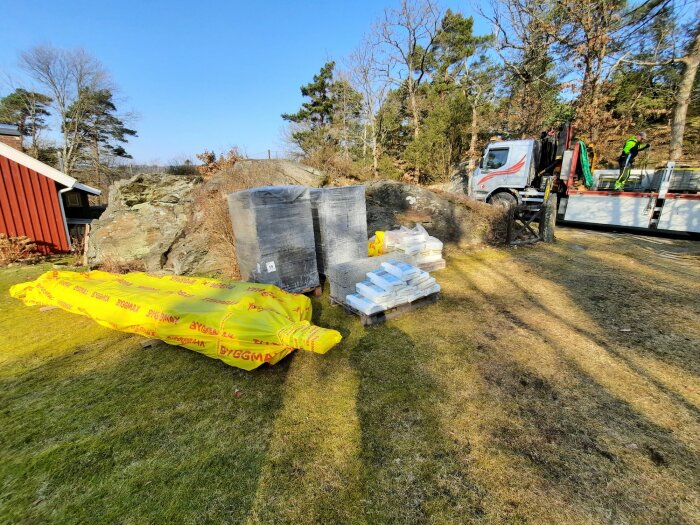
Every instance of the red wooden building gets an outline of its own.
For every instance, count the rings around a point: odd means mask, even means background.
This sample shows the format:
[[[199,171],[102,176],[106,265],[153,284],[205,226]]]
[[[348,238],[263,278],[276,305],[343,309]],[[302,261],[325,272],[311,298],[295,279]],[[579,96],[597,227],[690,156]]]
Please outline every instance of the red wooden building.
[[[66,252],[70,250],[70,227],[91,223],[91,216],[88,195],[100,195],[100,190],[80,183],[75,179],[6,144],[0,143],[0,233],[4,233],[11,237],[26,236],[34,240],[39,251],[45,254]]]

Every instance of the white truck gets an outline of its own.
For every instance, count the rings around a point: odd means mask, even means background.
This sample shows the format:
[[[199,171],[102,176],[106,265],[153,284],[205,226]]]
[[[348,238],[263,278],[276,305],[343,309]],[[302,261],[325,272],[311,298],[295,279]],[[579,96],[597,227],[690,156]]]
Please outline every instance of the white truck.
[[[676,167],[672,161],[665,167],[653,170],[633,170],[623,190],[613,190],[619,170],[598,170],[590,173],[586,148],[582,141],[572,138],[571,127],[563,126],[558,133],[544,137],[540,140],[529,139],[525,140],[493,141],[488,144],[479,165],[467,182],[467,194],[476,199],[495,204],[513,205],[534,204],[543,200],[546,184],[551,181],[552,195],[558,199],[557,220],[571,223],[605,225],[628,228],[700,234],[700,168]]]

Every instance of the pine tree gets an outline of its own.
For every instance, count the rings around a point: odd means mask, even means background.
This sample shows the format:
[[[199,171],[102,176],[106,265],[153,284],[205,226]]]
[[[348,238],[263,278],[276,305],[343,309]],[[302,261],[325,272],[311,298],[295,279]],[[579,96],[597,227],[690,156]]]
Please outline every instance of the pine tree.
[[[117,113],[117,109],[113,101],[113,94],[109,89],[93,90],[86,89],[81,92],[78,101],[81,107],[81,120],[75,124],[81,157],[89,163],[94,171],[98,182],[101,182],[101,175],[107,165],[107,161],[116,158],[131,158],[122,145],[128,142],[128,138],[138,135],[135,130],[128,128]],[[69,126],[74,124],[69,117],[67,122]],[[72,114],[70,107],[68,113]]]
[[[333,78],[333,71],[336,63],[332,61],[326,63],[314,77],[312,82],[301,87],[301,94],[311,100],[302,103],[300,111],[292,114],[283,114],[282,118],[287,121],[298,125],[298,129],[292,131],[292,140],[306,155],[314,149],[323,145],[331,140],[329,132],[333,117],[334,105],[332,90]]]
[[[45,118],[51,115],[48,109],[52,101],[48,95],[19,88],[12,93],[0,100],[0,122],[16,125],[22,137],[31,137],[29,152],[33,157],[38,157],[40,148],[38,142],[39,132],[47,127]],[[23,151],[27,150],[23,146]]]

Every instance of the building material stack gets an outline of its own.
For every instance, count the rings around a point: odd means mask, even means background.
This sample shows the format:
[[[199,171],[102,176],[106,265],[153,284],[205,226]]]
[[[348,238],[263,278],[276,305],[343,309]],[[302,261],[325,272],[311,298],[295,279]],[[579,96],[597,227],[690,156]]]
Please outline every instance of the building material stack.
[[[416,259],[400,252],[374,257],[364,257],[342,263],[329,267],[326,274],[327,279],[330,284],[330,296],[332,301],[340,304],[344,304],[347,296],[356,292],[356,284],[366,279],[366,274],[381,267],[382,262],[393,260],[398,260],[405,262],[414,263]]]
[[[320,274],[326,275],[330,267],[342,263],[366,257],[367,253],[367,227],[365,193],[365,186],[349,186],[328,188],[312,189],[310,192],[318,270]]]
[[[440,240],[435,237],[430,236],[422,225],[418,224],[412,229],[401,227],[399,230],[387,231],[384,236],[385,242],[384,250],[387,252],[402,252],[415,258],[415,263],[419,268],[429,272],[440,269],[445,268],[446,264],[442,256],[443,244]]]
[[[366,315],[377,314],[404,304],[412,303],[417,300],[435,294],[440,291],[440,285],[426,272],[408,263],[391,259],[381,263],[380,267],[366,274],[366,279],[355,284],[355,292],[346,296],[345,303],[353,309]]]
[[[241,277],[244,281],[274,284],[287,291],[295,293],[309,291],[319,286],[319,278],[309,189],[301,186],[268,186],[233,193],[228,196],[229,210],[232,222]]]

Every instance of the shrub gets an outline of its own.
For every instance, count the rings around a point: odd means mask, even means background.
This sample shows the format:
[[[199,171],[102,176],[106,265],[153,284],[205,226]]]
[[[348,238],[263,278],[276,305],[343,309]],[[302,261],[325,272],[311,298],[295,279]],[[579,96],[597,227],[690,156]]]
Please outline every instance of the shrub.
[[[165,171],[167,174],[178,175],[197,175],[199,172],[196,166],[189,164],[182,164],[178,165],[171,165],[167,167]]]
[[[142,261],[130,261],[126,262],[122,261],[118,261],[112,258],[105,257],[98,266],[98,269],[106,272],[118,274],[124,274],[139,271],[145,271],[145,267]]]
[[[14,262],[21,261],[33,262],[40,257],[35,243],[29,238],[25,236],[15,237],[9,237],[5,234],[0,233],[0,266],[4,266]]]
[[[225,169],[234,167],[235,163],[244,158],[243,156],[236,147],[232,147],[227,153],[223,153],[217,158],[216,154],[207,150],[195,156],[202,162],[202,165],[197,166],[197,170],[204,178],[208,178],[218,172]]]

